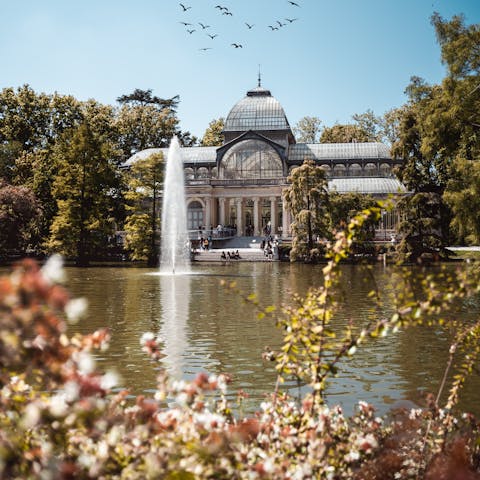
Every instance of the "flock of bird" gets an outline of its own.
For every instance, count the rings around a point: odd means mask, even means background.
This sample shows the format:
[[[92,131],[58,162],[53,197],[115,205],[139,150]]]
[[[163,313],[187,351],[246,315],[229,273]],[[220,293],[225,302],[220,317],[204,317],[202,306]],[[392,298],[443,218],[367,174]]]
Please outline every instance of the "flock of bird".
[[[210,32],[211,26],[201,22],[194,24],[184,21],[178,22],[183,25],[187,33],[191,35],[198,31],[203,32],[212,40],[213,40],[220,35]],[[280,29],[298,20],[298,18],[284,18],[283,21],[277,20],[270,25],[265,26],[265,28],[269,28],[272,32]],[[217,5],[213,8],[217,9],[219,14],[228,17],[233,17],[233,14],[227,6]],[[182,13],[185,13],[193,7],[182,3],[179,3]],[[243,48],[243,44],[238,42],[234,42],[229,45],[237,50]],[[290,0],[285,1],[293,7],[301,8],[301,3]],[[244,23],[247,29],[250,30],[254,28],[256,24],[245,22]],[[212,49],[214,47],[204,47],[199,49],[199,51],[205,52]],[[200,30],[197,25],[202,28]]]

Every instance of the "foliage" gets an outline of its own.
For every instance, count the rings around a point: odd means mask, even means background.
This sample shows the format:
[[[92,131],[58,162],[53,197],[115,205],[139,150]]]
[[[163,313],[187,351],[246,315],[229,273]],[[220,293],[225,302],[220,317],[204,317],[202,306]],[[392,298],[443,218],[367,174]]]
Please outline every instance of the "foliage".
[[[480,217],[476,214],[471,213],[480,211],[480,165],[470,160],[458,159],[455,163],[454,172],[447,185],[447,188],[443,196],[444,200],[451,209],[453,214],[451,225],[460,243],[478,244],[480,241]]]
[[[224,141],[223,129],[224,127],[224,119],[222,116],[221,118],[212,120],[207,128],[201,141],[201,146],[219,146],[223,145]]]
[[[127,208],[128,214],[125,223],[126,236],[125,241],[125,248],[130,251],[132,260],[147,260],[149,265],[154,266],[157,261],[156,233],[159,227],[158,223],[160,218],[158,205],[164,176],[164,162],[162,154],[153,154],[144,159],[137,160],[132,166],[127,175],[128,190],[125,195],[130,204]]]
[[[478,478],[479,433],[477,421],[470,415],[455,416],[454,409],[463,384],[477,362],[480,352],[480,322],[466,326],[461,320],[448,323],[454,332],[448,362],[436,396],[431,397],[426,408],[395,412],[390,421],[376,416],[373,407],[361,401],[352,417],[345,416],[339,406],[328,406],[325,401],[328,381],[361,346],[414,324],[441,328],[445,323],[443,314],[480,290],[479,273],[467,272],[440,287],[433,274],[422,278],[399,277],[393,316],[378,318],[365,325],[353,323],[337,336],[331,331],[338,300],[336,288],[340,273],[338,263],[347,256],[356,234],[371,217],[379,218],[379,208],[352,217],[346,232],[338,232],[328,256],[323,285],[277,313],[272,306],[261,311],[262,316],[273,315],[285,335],[281,351],[265,353],[277,363],[278,384],[271,398],[264,401],[255,417],[235,417],[225,398],[228,376],[199,374],[192,382],[171,381],[160,371],[154,396],[128,399],[128,391],[111,392],[119,380],[113,372],[98,372],[92,353],[108,346],[109,335],[105,329],[86,336],[69,336],[66,321],[77,322],[85,313],[85,301],[71,298],[58,283],[64,277],[58,258],[52,257],[41,271],[33,262],[20,263],[9,278],[0,279],[0,476],[4,478],[139,478],[232,479],[290,478],[299,480],[315,478],[357,479],[390,478],[403,479]],[[296,400],[279,390],[282,380],[294,375],[310,385],[311,390]],[[141,347],[155,361],[162,357],[162,340],[149,332],[142,336]],[[448,377],[455,373],[443,408],[440,403]],[[372,292],[372,301],[380,301],[378,293]],[[258,304],[255,295],[246,300]]]
[[[384,125],[384,120],[380,117],[375,115],[371,109],[368,109],[367,111],[361,114],[356,114],[352,115],[352,118],[360,129],[367,134],[368,142],[378,142],[382,141],[383,137]]]
[[[0,182],[0,252],[10,251],[11,252],[23,252],[31,243],[31,239],[38,225],[41,213],[37,200],[32,191],[25,187],[17,187]]]
[[[114,152],[111,144],[92,130],[89,125],[83,124],[72,132],[65,134],[55,147],[53,158],[58,172],[53,183],[53,193],[58,209],[51,226],[48,248],[52,251],[76,258],[77,264],[82,265],[88,264],[90,257],[101,248],[105,248],[107,237],[112,231],[111,210],[115,199],[114,195],[117,181],[112,159]]]
[[[177,95],[169,99],[164,99],[157,96],[152,95],[152,90],[150,89],[144,90],[140,89],[136,89],[131,94],[127,95],[123,95],[117,98],[118,102],[123,105],[127,104],[132,105],[141,105],[139,106],[153,105],[157,107],[161,110],[167,108],[165,109],[175,110],[178,106],[179,96]]]
[[[438,194],[429,192],[421,192],[410,196],[406,196],[397,203],[402,214],[402,218],[398,227],[401,239],[398,249],[401,261],[412,262],[420,262],[424,259],[435,260],[448,257],[450,253],[444,246],[444,240],[442,236],[442,227],[439,212],[441,208],[441,198]]]
[[[318,143],[319,137],[321,130],[321,120],[317,117],[305,116],[299,120],[297,124],[293,130],[295,134],[297,141],[303,143]]]
[[[31,151],[40,148],[45,148],[49,145],[53,144],[62,132],[78,123],[81,117],[80,104],[73,96],[37,94],[29,85],[24,85],[16,90],[12,88],[4,88],[0,94],[0,143],[15,142],[21,145],[22,150]]]
[[[441,48],[443,62],[446,66],[448,73],[440,85],[429,86],[421,78],[413,77],[406,91],[409,96],[409,102],[402,111],[398,138],[392,149],[393,155],[403,158],[406,162],[399,172],[400,177],[410,190],[416,193],[422,192],[443,195],[449,188],[453,188],[452,194],[446,193],[443,199],[449,199],[448,204],[456,207],[455,213],[460,212],[458,203],[453,202],[454,197],[459,198],[458,192],[466,192],[475,190],[475,178],[457,175],[456,169],[464,165],[464,161],[478,160],[480,153],[479,123],[476,118],[480,105],[479,73],[480,55],[478,48],[478,40],[480,33],[477,25],[465,26],[463,16],[454,16],[449,22],[435,13],[431,19]],[[451,219],[454,233],[460,235],[453,241],[463,241],[475,220],[464,213],[457,218],[452,217],[442,200],[437,213],[440,219],[442,236],[444,244],[448,239],[448,227]]]
[[[301,166],[294,169],[288,178],[289,186],[283,191],[283,198],[293,217],[291,227],[293,238],[290,256],[291,260],[303,259],[307,261],[317,261],[321,254],[320,246],[318,239],[328,238],[330,231],[330,219],[328,213],[328,206],[329,198],[327,188],[327,183],[324,170],[311,160],[306,160]]]
[[[347,226],[351,219],[365,210],[378,207],[378,203],[374,198],[369,195],[361,194],[353,192],[353,193],[338,194],[337,192],[329,192],[329,214],[331,218],[333,232],[342,230]],[[361,230],[356,233],[355,242],[351,249],[352,253],[360,251],[365,243],[373,240],[375,233],[376,220],[373,216],[363,223]]]
[[[352,124],[336,124],[331,127],[324,127],[320,139],[320,143],[336,143],[369,142],[369,134],[361,126]]]

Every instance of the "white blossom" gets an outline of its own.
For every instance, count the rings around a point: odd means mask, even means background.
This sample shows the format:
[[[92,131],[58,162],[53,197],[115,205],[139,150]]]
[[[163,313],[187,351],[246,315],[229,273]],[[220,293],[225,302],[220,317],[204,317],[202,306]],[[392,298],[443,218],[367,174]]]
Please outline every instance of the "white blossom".
[[[65,313],[70,324],[77,324],[79,320],[84,317],[87,311],[88,305],[88,301],[84,298],[78,298],[70,300],[66,305],[65,308]]]
[[[47,261],[42,268],[41,271],[44,277],[50,284],[54,284],[63,283],[66,279],[65,272],[63,268],[63,257],[58,254],[53,254]]]
[[[116,386],[120,383],[120,379],[118,374],[114,371],[107,371],[102,377],[100,383],[101,388],[105,390],[108,390]]]

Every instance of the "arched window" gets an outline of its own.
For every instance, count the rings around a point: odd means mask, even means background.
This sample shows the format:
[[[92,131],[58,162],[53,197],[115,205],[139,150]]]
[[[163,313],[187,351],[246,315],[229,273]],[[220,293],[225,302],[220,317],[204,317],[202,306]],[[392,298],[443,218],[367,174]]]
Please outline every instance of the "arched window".
[[[349,165],[349,176],[352,177],[358,177],[362,175],[362,170],[360,165],[356,163]]]
[[[205,167],[199,167],[197,171],[197,178],[200,179],[204,179],[209,177],[209,173],[207,168]]]
[[[391,175],[392,171],[391,167],[390,165],[386,163],[382,163],[380,167],[380,171],[381,175],[387,177]]]
[[[333,172],[334,177],[345,177],[346,175],[346,169],[345,165],[341,164],[336,164],[338,165],[335,165]]]
[[[225,155],[222,160],[220,173],[222,178],[227,179],[245,179],[276,178],[283,177],[283,167],[281,158],[275,150],[268,144],[262,141],[256,140],[243,140],[232,147]]]
[[[203,208],[202,204],[198,201],[194,201],[188,204],[187,211],[187,228],[190,230],[196,230],[204,224]]]
[[[371,177],[377,175],[377,167],[375,164],[371,163],[367,163],[364,167],[364,172],[365,176]]]
[[[192,168],[185,168],[184,173],[186,181],[187,180],[193,180],[194,178],[194,172]]]

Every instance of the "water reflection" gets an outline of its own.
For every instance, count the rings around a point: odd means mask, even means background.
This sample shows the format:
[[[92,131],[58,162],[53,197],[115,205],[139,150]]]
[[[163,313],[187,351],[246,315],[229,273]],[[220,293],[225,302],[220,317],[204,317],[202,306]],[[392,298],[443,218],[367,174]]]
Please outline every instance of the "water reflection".
[[[169,374],[174,378],[180,379],[185,374],[185,353],[188,349],[188,340],[187,333],[190,303],[190,296],[191,276],[187,275],[162,275],[158,277],[160,280],[160,306],[161,318],[160,335],[164,341],[164,345],[163,352],[165,356],[163,362]]]
[[[233,376],[232,397],[239,388],[249,392],[252,409],[258,406],[265,393],[271,391],[275,383],[276,374],[273,363],[262,361],[262,350],[268,345],[274,349],[280,347],[282,335],[272,319],[257,320],[254,308],[220,285],[220,280],[236,281],[238,289],[246,295],[256,293],[262,306],[292,303],[292,293],[302,294],[311,287],[322,283],[322,266],[280,264],[271,262],[253,264],[232,262],[227,266],[203,266],[191,276],[160,277],[135,268],[68,268],[69,286],[75,296],[85,296],[90,304],[88,320],[71,328],[70,332],[87,333],[102,327],[108,327],[113,335],[110,350],[98,356],[100,369],[118,369],[126,385],[136,394],[153,391],[158,368],[165,367],[173,374],[190,379],[198,372],[229,373]],[[366,344],[348,361],[341,365],[340,375],[329,384],[328,399],[329,403],[341,403],[349,411],[357,399],[373,402],[384,413],[398,400],[407,399],[418,402],[423,392],[437,392],[448,357],[449,336],[440,329],[412,328]],[[342,268],[341,299],[332,326],[339,334],[350,321],[359,326],[370,320],[389,316],[392,311],[392,296],[397,284],[395,267],[376,265],[369,270],[347,265]],[[153,362],[141,351],[139,339],[145,331],[158,332],[165,340],[164,351],[165,355],[160,364]],[[462,394],[462,407],[480,412],[477,400],[480,383],[478,377],[473,376]],[[472,321],[479,313],[478,300],[472,300],[461,312],[464,321]],[[366,296],[376,287],[385,301],[379,307]]]

